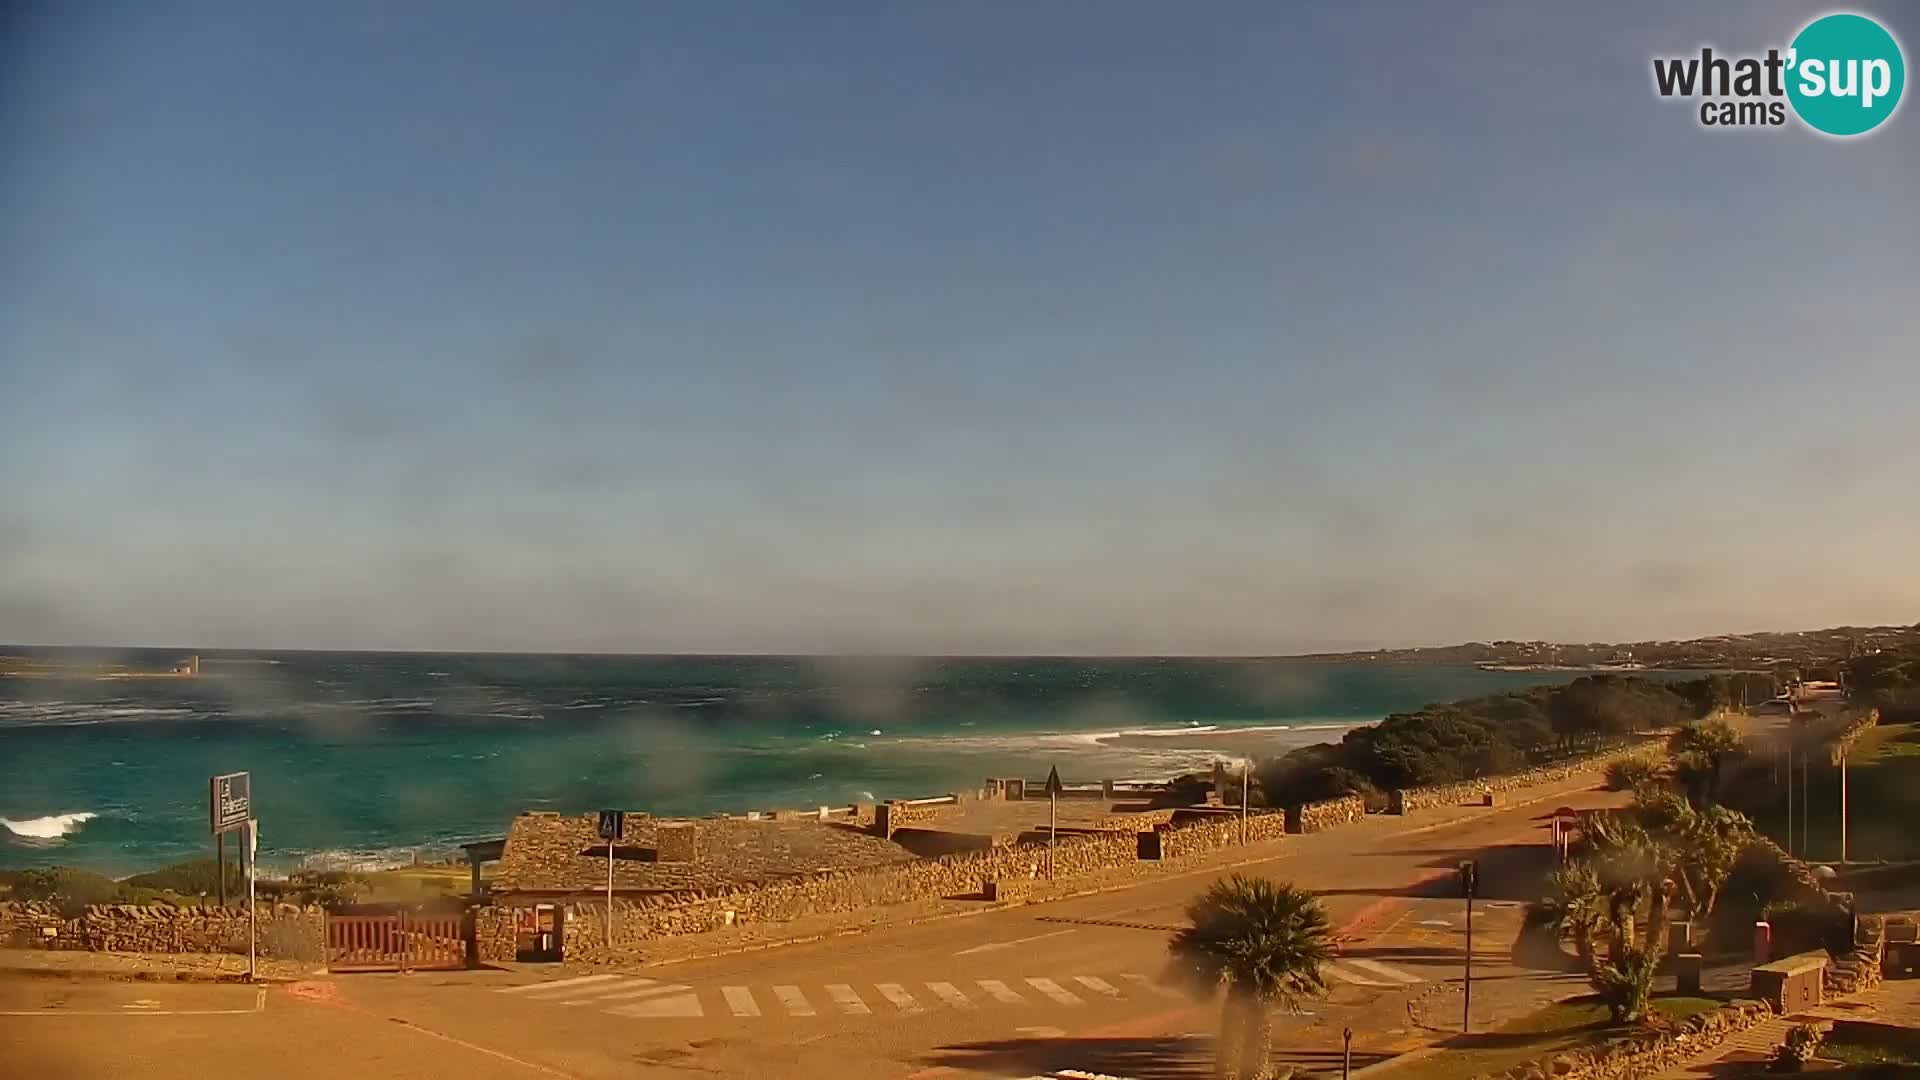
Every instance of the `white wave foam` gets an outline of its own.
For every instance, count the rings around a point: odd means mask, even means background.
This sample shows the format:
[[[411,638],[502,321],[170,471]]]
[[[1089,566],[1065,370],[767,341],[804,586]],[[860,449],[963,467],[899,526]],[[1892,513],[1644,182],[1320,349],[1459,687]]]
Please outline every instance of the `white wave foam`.
[[[0,825],[15,836],[31,840],[48,841],[59,841],[99,815],[92,812],[69,812],[22,820],[0,817]]]
[[[73,726],[133,722],[150,719],[199,718],[218,714],[204,713],[189,707],[164,707],[131,705],[121,701],[91,702],[41,701],[0,701],[0,727]]]
[[[422,849],[415,847],[393,847],[376,849],[346,850],[326,850],[305,855],[298,860],[297,869],[305,871],[329,871],[355,873],[365,873],[411,866],[418,860]]]

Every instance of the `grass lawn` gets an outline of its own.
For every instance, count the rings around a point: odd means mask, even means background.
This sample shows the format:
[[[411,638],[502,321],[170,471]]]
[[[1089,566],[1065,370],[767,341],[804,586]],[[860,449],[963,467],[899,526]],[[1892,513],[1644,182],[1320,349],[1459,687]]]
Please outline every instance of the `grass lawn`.
[[[1910,827],[1913,793],[1920,790],[1920,724],[1882,724],[1864,735],[1854,745],[1848,768],[1848,859],[1900,861],[1920,859],[1920,831]],[[1817,755],[1806,772],[1810,790],[1809,841],[1804,849],[1814,862],[1839,859],[1839,770]],[[1785,787],[1769,781],[1771,763],[1763,759],[1736,792],[1729,792],[1729,803],[1752,818],[1762,832],[1782,843],[1785,837]],[[1802,849],[1799,762],[1795,760],[1794,825],[1796,854]]]
[[[1904,1066],[1920,1072],[1920,1030],[1875,1023],[1844,1021],[1837,1023],[1818,1053],[1819,1057],[1839,1061],[1850,1066]]]
[[[1462,1080],[1486,1073],[1504,1071],[1522,1063],[1583,1046],[1624,1030],[1610,1024],[1607,1008],[1595,998],[1589,997],[1550,1005],[1488,1033],[1456,1037],[1444,1043],[1444,1051],[1387,1071],[1394,1080]],[[1716,1009],[1723,1003],[1714,998],[1675,996],[1655,997],[1653,1010],[1667,1022],[1676,1022]]]
[[[446,896],[466,896],[471,884],[471,872],[465,865],[408,867],[369,873],[363,876],[369,881],[371,889],[365,902],[401,902],[436,898]]]

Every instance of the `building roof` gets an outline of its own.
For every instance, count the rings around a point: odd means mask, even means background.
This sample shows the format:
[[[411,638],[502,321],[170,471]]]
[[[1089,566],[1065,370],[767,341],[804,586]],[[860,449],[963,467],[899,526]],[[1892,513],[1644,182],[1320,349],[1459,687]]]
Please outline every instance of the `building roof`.
[[[692,863],[655,861],[658,820],[636,815],[628,816],[626,838],[615,846],[614,888],[624,894],[721,888],[769,881],[823,871],[910,861],[913,855],[895,843],[843,826],[812,821],[779,822],[732,819],[696,819],[688,823],[695,829],[697,856]],[[519,892],[588,894],[605,890],[607,883],[606,845],[598,837],[596,815],[568,817],[548,812],[529,812],[514,819],[491,889],[496,894]]]

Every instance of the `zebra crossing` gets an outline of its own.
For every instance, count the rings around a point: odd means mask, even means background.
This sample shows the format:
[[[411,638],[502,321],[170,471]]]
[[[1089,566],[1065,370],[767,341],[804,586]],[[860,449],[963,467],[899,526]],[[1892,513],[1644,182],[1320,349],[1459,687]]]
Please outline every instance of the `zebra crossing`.
[[[593,1008],[610,1015],[636,1019],[702,1018],[710,1014],[748,1020],[772,1017],[809,1018],[825,1015],[911,1017],[937,1010],[972,1011],[992,1007],[1036,1007],[1083,1008],[1094,1002],[1178,998],[1184,995],[1140,973],[907,982],[837,983],[818,985],[777,984],[766,986],[728,985],[705,987],[641,976],[603,973],[497,988],[493,992],[557,1007]],[[1401,988],[1426,981],[1424,977],[1383,962],[1345,956],[1322,967],[1329,983],[1374,988]]]

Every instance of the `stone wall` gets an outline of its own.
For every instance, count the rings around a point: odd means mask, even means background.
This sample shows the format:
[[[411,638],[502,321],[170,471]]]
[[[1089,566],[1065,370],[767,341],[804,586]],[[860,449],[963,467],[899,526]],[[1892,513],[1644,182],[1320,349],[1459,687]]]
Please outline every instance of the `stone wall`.
[[[92,905],[74,918],[66,918],[56,906],[36,903],[0,903],[0,940],[10,947],[148,953],[246,953],[248,922],[245,910],[155,905]],[[257,909],[256,946],[260,955],[276,958],[309,960],[325,957],[325,916],[321,908],[261,904]]]
[[[1241,841],[1242,820],[1239,814],[1216,814],[1206,821],[1168,828],[1163,832],[1162,857],[1171,859],[1188,857],[1239,845]],[[1257,843],[1282,837],[1286,834],[1286,814],[1278,812],[1267,811],[1248,814],[1245,823],[1247,843]],[[1128,836],[1128,850],[1137,852],[1137,839]]]
[[[1650,740],[1638,744],[1512,773],[1435,786],[1395,790],[1390,793],[1389,813],[1404,814],[1430,808],[1480,804],[1488,793],[1496,795],[1514,790],[1561,781],[1584,772],[1598,770],[1615,761],[1638,757],[1656,758],[1665,756],[1664,740]]]
[[[693,863],[698,861],[698,837],[696,826],[691,822],[662,822],[656,827],[655,834],[656,861],[664,863]]]
[[[963,833],[940,829],[908,827],[894,829],[891,839],[906,850],[921,858],[931,858],[963,852],[986,850],[998,847],[1008,847],[1014,845],[1015,837],[1012,833]]]
[[[745,888],[671,894],[615,901],[613,946],[610,954],[604,937],[605,902],[574,902],[565,908],[564,950],[568,960],[592,963],[632,959],[650,939],[708,932],[735,923],[791,921],[804,915],[850,911],[945,897],[979,897],[988,881],[1044,877],[1050,853],[1044,845],[1023,845],[965,852],[890,866],[831,871]],[[1055,878],[1071,878],[1138,864],[1140,843],[1136,832],[1112,831],[1062,837],[1052,852]],[[1160,830],[1166,859],[1184,857],[1239,845],[1241,824],[1238,815],[1219,815],[1207,821]],[[482,960],[505,959],[512,948],[510,933],[499,943],[484,928],[499,922],[511,926],[511,910],[487,907],[475,916]],[[1248,838],[1255,842],[1284,836],[1285,814],[1257,812],[1247,819]]]
[[[1312,833],[1362,820],[1366,812],[1365,800],[1361,796],[1354,795],[1345,797],[1298,805],[1287,808],[1286,832],[1295,834]]]
[[[475,908],[472,914],[473,933],[478,957],[483,962],[514,961],[517,956],[516,930],[513,909],[498,907]]]
[[[1739,999],[1665,1029],[1643,1028],[1629,1029],[1594,1046],[1560,1053],[1544,1059],[1526,1062],[1501,1072],[1481,1074],[1487,1080],[1618,1080],[1656,1075],[1694,1058],[1775,1015],[1765,1003]]]
[[[1880,723],[1880,711],[1876,708],[1848,715],[1827,745],[1832,765],[1838,765],[1840,759],[1848,752],[1855,741]]]
[[[876,807],[872,830],[875,835],[889,838],[899,829],[933,821],[944,811],[956,804],[952,802],[932,803],[918,803],[901,800],[893,800]]]

